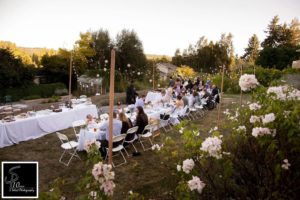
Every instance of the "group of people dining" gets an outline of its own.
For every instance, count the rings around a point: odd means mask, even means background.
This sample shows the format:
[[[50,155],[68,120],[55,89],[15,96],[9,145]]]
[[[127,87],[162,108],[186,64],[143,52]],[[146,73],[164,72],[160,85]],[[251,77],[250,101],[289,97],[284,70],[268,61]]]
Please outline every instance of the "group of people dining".
[[[156,102],[146,102],[149,104],[163,104],[163,105],[167,104],[172,105],[173,109],[173,113],[178,114],[187,106],[201,105],[202,103],[201,99],[206,98],[211,98],[215,97],[217,104],[219,100],[218,97],[219,91],[217,87],[209,80],[204,84],[199,77],[193,81],[190,79],[184,80],[182,77],[178,76],[175,82],[171,76],[169,82],[167,89],[160,90],[161,94],[161,98]],[[126,95],[126,102],[129,108],[132,107],[136,112],[136,117],[130,119],[127,114],[122,107],[121,102],[118,102],[117,108],[113,113],[113,136],[117,136],[121,134],[126,134],[129,129],[136,126],[138,127],[136,134],[142,134],[144,130],[145,126],[147,126],[150,120],[144,110],[145,104],[146,106],[145,100],[146,96],[144,95],[139,96],[134,87],[133,83],[132,81],[127,90]],[[97,127],[100,129],[100,133],[98,139],[101,143],[102,151],[105,151],[105,148],[108,147],[109,133],[109,120],[105,120]],[[89,114],[87,117],[87,122],[88,126],[93,126],[96,122]],[[136,138],[125,138],[125,141],[130,141]],[[104,154],[106,152],[101,152]]]
[[[138,135],[143,133],[144,129],[148,124],[149,123],[147,114],[144,111],[143,107],[137,105],[136,110],[136,117],[134,121],[133,121],[128,117],[126,115],[124,111],[119,112],[119,110],[115,110],[113,113],[113,128],[112,132],[113,136],[117,136],[121,134],[126,134],[128,130],[129,129],[135,126],[139,127],[138,128],[136,134]],[[97,126],[97,127],[100,131],[97,137],[97,141],[98,139],[101,143],[101,147],[100,150],[102,155],[105,156],[106,152],[106,148],[108,147],[109,135],[109,120],[104,120],[104,122],[97,124],[97,121],[91,115],[87,115],[86,122],[88,127],[93,127]],[[134,139],[135,135],[127,135],[125,139],[125,141],[130,141]]]

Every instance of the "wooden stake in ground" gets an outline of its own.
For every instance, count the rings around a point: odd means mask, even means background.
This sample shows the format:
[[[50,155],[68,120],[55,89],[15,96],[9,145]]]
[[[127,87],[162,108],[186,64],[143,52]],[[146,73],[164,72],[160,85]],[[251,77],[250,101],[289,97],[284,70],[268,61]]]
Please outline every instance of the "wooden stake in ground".
[[[223,64],[222,69],[222,77],[221,81],[222,79],[221,84],[220,100],[218,110],[218,120],[217,122],[219,123],[217,123],[219,127],[220,116],[221,106],[223,98],[223,93],[224,79],[225,66]]]
[[[108,153],[109,157],[109,164],[112,164],[112,157],[113,135],[113,116],[114,98],[114,91],[115,67],[115,49],[111,50],[111,59],[110,76],[110,82],[109,99],[109,151]]]
[[[243,94],[241,88],[240,90],[240,107],[242,104],[242,96]],[[243,74],[243,65],[241,65],[240,70],[240,76],[244,75]]]
[[[72,96],[71,91],[72,77],[72,69],[73,55],[73,51],[71,51],[70,61],[69,76],[69,102],[71,102],[71,94]]]

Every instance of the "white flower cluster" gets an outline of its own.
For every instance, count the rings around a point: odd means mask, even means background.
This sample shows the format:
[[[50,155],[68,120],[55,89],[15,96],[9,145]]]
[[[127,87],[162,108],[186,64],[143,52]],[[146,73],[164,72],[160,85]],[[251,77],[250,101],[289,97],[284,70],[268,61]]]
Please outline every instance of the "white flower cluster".
[[[187,174],[189,174],[192,170],[194,168],[195,164],[193,160],[194,159],[187,159],[183,161],[182,170],[184,172]],[[177,166],[177,170],[178,170],[182,167],[178,167],[181,165]]]
[[[104,192],[107,196],[111,196],[113,195],[113,191],[115,187],[115,185],[113,181],[115,176],[115,174],[112,170],[112,166],[107,164],[102,164],[104,163],[100,162],[96,164],[95,164],[92,170],[92,174],[96,181],[100,183],[100,189],[104,191]]]
[[[259,85],[259,83],[256,78],[255,75],[251,74],[245,74],[241,76],[239,80],[239,85],[242,91],[247,91],[254,88],[258,85]]]
[[[288,86],[278,86],[276,87],[269,87],[267,91],[267,94],[275,94],[275,99],[283,101],[288,100],[300,100],[300,91],[296,89],[289,89]]]
[[[246,127],[244,126],[240,126],[236,129],[237,131],[238,132],[246,132]]]
[[[281,166],[283,169],[288,170],[291,165],[288,160],[289,159],[285,159],[284,158],[283,163]]]
[[[276,118],[274,113],[270,113],[268,114],[267,114],[263,116],[258,116],[252,115],[250,118],[250,123],[254,123],[259,122],[262,120],[262,123],[265,124],[269,123],[274,121],[275,119]]]
[[[250,123],[253,123],[260,122],[261,117],[253,115],[253,116],[250,117]]]
[[[163,146],[163,143],[161,146],[157,144],[154,144],[151,148],[152,150],[156,150],[156,148],[159,152]]]
[[[213,133],[211,132],[216,131],[218,130],[218,127],[216,125],[214,128],[210,129],[209,133]]]
[[[95,191],[91,191],[89,194],[89,199],[96,200],[97,198],[97,192]]]
[[[215,158],[218,159],[222,157],[221,152],[221,148],[222,141],[219,137],[213,136],[214,137],[210,137],[206,138],[204,142],[202,142],[200,150],[201,150],[208,153],[210,157],[211,156]]]
[[[230,116],[230,114],[229,109],[227,109],[223,112],[226,116]]]
[[[274,113],[268,113],[270,114],[266,114],[263,118],[262,116],[262,120],[263,124],[266,124],[274,121],[275,120],[275,116]]]
[[[179,131],[179,133],[183,134],[184,128],[182,126]]]
[[[84,148],[87,152],[88,154],[90,152],[93,145],[95,144],[98,150],[101,146],[101,143],[99,141],[93,140],[87,140],[85,143]]]
[[[205,183],[202,181],[201,181],[199,177],[195,176],[193,176],[192,180],[190,180],[188,181],[188,185],[191,191],[196,190],[197,190],[198,193],[201,194],[204,187],[205,187]]]
[[[266,135],[270,135],[275,136],[276,134],[276,129],[270,130],[269,128],[261,127],[256,127],[252,129],[252,135],[255,137]]]
[[[249,104],[249,109],[253,111],[257,110],[261,108],[261,107],[262,106],[257,103],[251,103],[253,104]]]

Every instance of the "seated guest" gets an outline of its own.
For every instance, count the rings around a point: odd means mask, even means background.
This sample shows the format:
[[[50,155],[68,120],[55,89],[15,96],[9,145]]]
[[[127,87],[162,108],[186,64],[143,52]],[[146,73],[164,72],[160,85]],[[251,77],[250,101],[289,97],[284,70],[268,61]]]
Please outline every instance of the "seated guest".
[[[104,124],[99,128],[101,129],[105,129],[104,135],[102,136],[102,140],[100,140],[101,144],[100,151],[102,156],[105,157],[106,155],[106,148],[108,147],[109,135],[109,120],[108,120],[104,122]],[[113,137],[116,136],[120,135],[122,127],[122,123],[121,121],[117,119],[117,113],[115,112],[113,112],[113,130],[112,135],[113,133]]]
[[[140,99],[139,97],[136,101],[135,106],[137,107],[141,106],[139,107],[144,107],[145,97],[145,95],[142,95]]]
[[[121,121],[117,119],[117,113],[115,112],[113,112],[113,136],[115,136],[120,135],[122,127],[122,123]],[[104,129],[105,129],[105,140],[108,141],[109,139],[109,120],[105,121],[105,122],[102,127],[99,128]]]
[[[148,125],[148,117],[145,113],[142,107],[138,106],[140,107],[137,107],[137,113],[136,122],[136,126],[138,126],[137,134],[142,134],[143,131],[146,125]]]
[[[194,100],[194,104],[197,105],[201,105],[201,100],[200,96],[198,92],[194,91],[193,94]]]
[[[89,124],[87,125],[92,124],[96,123],[92,115],[90,114],[89,113],[86,117],[86,124]]]
[[[184,106],[189,105],[189,100],[186,95],[186,92],[182,92],[182,99],[184,103]]]
[[[179,95],[178,94],[177,99],[175,103],[175,106],[177,110],[179,109],[183,109],[184,107],[184,103],[181,96]]]
[[[122,134],[126,134],[126,133],[128,129],[133,127],[131,120],[128,118],[126,116],[122,111],[120,114],[119,112],[119,118],[122,123],[121,135]]]
[[[117,104],[117,109],[118,113],[121,113],[122,112],[122,108],[121,103],[119,100]]]
[[[212,93],[211,93],[214,98],[216,96],[216,101],[218,104],[219,102],[219,90],[216,86],[217,85],[213,85],[212,88]],[[216,95],[218,95],[217,97]]]

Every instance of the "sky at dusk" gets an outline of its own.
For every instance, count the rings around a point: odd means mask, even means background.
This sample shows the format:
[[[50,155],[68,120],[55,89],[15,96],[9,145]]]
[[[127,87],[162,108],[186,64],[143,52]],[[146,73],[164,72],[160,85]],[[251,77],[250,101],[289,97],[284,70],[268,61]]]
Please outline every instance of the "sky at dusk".
[[[137,33],[144,46],[144,52],[148,54],[170,55],[174,55],[176,48],[187,48],[190,43],[194,45],[201,36],[205,36],[207,39],[215,41],[219,39],[222,33],[227,33],[231,32],[234,36],[234,47],[237,54],[242,55],[249,39],[254,33],[258,35],[260,42],[266,37],[264,32],[269,22],[275,15],[279,15],[281,22],[285,22],[289,23],[294,17],[300,18],[300,0],[251,0],[246,1],[238,0],[144,0],[67,0],[0,0],[0,40],[10,41],[15,42],[18,46],[33,47],[44,47],[56,49],[60,47],[71,48],[76,40],[79,39],[79,33],[89,30],[95,31],[101,28],[107,29],[113,38],[123,29],[134,29]]]

